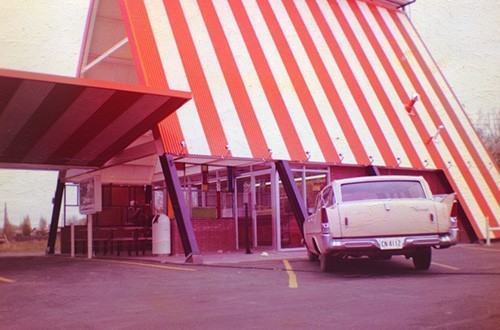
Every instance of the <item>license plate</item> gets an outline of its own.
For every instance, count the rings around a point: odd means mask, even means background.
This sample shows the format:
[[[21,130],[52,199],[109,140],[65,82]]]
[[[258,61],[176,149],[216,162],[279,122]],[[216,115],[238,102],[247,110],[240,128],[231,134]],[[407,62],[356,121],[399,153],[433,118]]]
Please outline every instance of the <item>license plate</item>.
[[[403,247],[404,239],[402,238],[384,238],[382,239],[377,239],[378,242],[381,250],[393,250],[402,249]]]

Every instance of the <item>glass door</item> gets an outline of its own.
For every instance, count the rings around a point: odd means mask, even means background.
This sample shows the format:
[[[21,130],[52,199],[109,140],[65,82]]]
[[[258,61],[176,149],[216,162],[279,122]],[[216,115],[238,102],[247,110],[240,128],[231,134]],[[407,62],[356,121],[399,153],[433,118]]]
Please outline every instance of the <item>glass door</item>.
[[[282,249],[295,248],[302,247],[301,242],[302,236],[292,208],[282,182],[280,180],[279,185],[279,223],[280,227],[279,230],[280,248]],[[301,193],[303,197],[302,180],[302,172],[293,172],[294,178],[298,189]]]
[[[247,239],[251,247],[266,246],[273,246],[273,218],[271,173],[259,173],[251,173],[251,175],[237,178],[236,182],[237,198],[238,242],[238,247],[242,249],[246,247]]]
[[[254,216],[257,232],[257,246],[273,246],[273,222],[271,196],[271,178],[270,174],[262,174],[254,177],[255,198],[254,209]]]
[[[252,178],[249,176],[245,177],[236,178],[236,204],[237,210],[236,214],[237,222],[237,232],[238,248],[244,250],[246,246],[253,247],[254,245],[254,241],[253,226],[254,222],[252,214],[252,199],[251,184]]]

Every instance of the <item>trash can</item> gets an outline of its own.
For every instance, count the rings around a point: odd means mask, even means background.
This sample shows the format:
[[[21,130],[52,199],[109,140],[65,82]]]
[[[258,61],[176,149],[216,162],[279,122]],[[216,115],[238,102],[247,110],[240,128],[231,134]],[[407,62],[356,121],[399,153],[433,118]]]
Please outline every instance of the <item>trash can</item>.
[[[162,254],[171,254],[171,245],[170,224],[170,220],[167,215],[163,214],[158,214],[153,218],[152,225],[152,253],[157,255]]]

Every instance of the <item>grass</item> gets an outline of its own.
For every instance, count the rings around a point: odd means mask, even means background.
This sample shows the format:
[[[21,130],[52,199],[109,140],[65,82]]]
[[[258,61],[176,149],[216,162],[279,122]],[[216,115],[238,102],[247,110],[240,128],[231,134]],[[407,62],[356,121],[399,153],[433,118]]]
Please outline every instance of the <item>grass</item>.
[[[16,241],[11,240],[7,243],[0,244],[0,253],[6,253],[29,252],[36,252],[45,253],[47,246],[47,239],[40,240]],[[56,243],[56,251],[59,250],[59,240]]]

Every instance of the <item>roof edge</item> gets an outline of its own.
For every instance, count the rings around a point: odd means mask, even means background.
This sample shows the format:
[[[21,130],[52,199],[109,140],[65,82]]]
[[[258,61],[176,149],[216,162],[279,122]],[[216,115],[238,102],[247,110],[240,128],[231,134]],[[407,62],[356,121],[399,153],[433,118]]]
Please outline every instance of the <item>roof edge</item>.
[[[160,88],[148,86],[126,84],[113,81],[97,80],[93,79],[73,77],[26,71],[22,71],[0,68],[0,77],[4,77],[20,79],[68,84],[80,86],[119,90],[124,91],[158,95],[182,98],[189,100],[193,97],[190,92],[167,89],[168,88]]]

